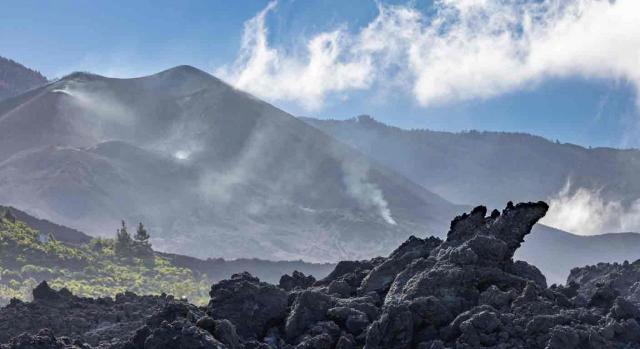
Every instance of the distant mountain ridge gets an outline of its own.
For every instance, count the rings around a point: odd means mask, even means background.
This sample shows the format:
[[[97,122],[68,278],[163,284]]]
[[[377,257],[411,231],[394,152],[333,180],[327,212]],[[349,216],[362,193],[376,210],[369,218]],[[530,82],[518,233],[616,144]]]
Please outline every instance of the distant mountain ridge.
[[[607,148],[586,148],[576,145],[553,142],[542,137],[521,133],[474,131],[455,133],[422,129],[406,130],[384,124],[367,115],[345,120],[326,120],[301,118],[306,122],[357,149],[377,161],[397,171],[410,179],[456,203],[474,205],[482,202],[492,207],[501,207],[505,201],[530,201],[545,200],[561,191],[569,180],[574,189],[582,187],[597,190],[604,200],[616,200],[628,205],[640,197],[640,182],[636,179],[640,170],[640,150],[630,149],[626,150]]]
[[[37,71],[26,67],[21,64],[9,59],[0,56],[0,101],[7,98],[15,96],[30,89],[47,83],[47,78]]]

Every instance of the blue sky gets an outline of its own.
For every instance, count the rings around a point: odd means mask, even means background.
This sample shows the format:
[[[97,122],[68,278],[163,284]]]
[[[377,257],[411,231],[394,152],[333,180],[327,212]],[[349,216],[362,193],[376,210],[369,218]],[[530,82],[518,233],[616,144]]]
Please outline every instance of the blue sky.
[[[190,64],[221,77],[240,88],[246,89],[294,114],[319,117],[346,118],[365,113],[387,123],[407,128],[426,128],[455,131],[472,129],[527,132],[566,142],[593,146],[640,147],[637,135],[640,130],[637,92],[640,76],[640,32],[637,28],[640,1],[620,0],[616,3],[572,0],[564,3],[582,3],[583,7],[556,9],[538,0],[530,6],[502,5],[498,1],[444,0],[434,6],[430,1],[392,2],[320,0],[314,1],[291,0],[269,1],[46,1],[4,0],[0,14],[0,53],[55,78],[79,69],[120,77],[145,75],[180,64]],[[520,25],[532,17],[534,25],[530,28]],[[548,20],[536,23],[539,13]]]

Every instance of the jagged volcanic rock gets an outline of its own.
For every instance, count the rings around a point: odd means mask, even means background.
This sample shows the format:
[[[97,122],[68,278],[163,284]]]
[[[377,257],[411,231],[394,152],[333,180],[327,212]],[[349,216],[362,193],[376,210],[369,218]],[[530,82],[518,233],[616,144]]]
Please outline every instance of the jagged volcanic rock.
[[[88,348],[157,349],[161,348],[292,349],[344,349],[545,348],[640,348],[640,313],[637,296],[640,283],[640,263],[609,264],[573,269],[567,286],[547,286],[545,278],[536,267],[513,259],[513,255],[533,226],[547,211],[547,204],[540,203],[510,204],[501,212],[495,211],[488,215],[483,206],[454,219],[445,241],[435,238],[421,239],[413,236],[386,258],[341,262],[329,276],[318,281],[298,273],[283,277],[279,287],[265,283],[247,273],[238,274],[212,286],[210,304],[204,309],[167,296],[155,297],[127,294],[111,299],[94,300],[75,297],[65,290],[53,291],[45,283],[34,289],[34,301],[30,303],[15,301],[0,311],[1,348]]]
[[[286,291],[290,291],[296,289],[304,289],[310,286],[315,283],[316,279],[311,275],[307,276],[303,273],[296,270],[290,275],[284,275],[280,278],[278,286]]]
[[[173,301],[171,296],[138,296],[132,293],[119,294],[114,298],[104,298],[94,299],[73,296],[66,288],[56,292],[43,282],[34,289],[32,302],[26,303],[18,300],[14,300],[0,311],[0,343],[6,343],[10,338],[25,332],[35,333],[39,330],[47,328],[57,335],[82,338],[82,340],[95,345],[104,340],[110,340],[115,336],[123,336],[127,337],[144,324],[144,318]]]
[[[640,304],[640,260],[630,263],[626,261],[622,264],[618,263],[600,263],[596,265],[586,266],[572,269],[567,281],[568,284],[572,284],[579,285],[577,292],[586,299],[591,298],[597,290],[606,287],[612,288],[622,296]]]

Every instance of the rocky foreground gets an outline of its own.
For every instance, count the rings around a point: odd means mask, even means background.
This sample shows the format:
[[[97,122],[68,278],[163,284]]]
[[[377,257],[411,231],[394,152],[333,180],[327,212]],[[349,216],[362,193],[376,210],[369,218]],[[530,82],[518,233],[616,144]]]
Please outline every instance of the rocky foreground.
[[[513,262],[513,255],[533,226],[547,211],[547,204],[541,203],[509,204],[502,212],[494,211],[488,216],[485,207],[480,207],[453,220],[446,240],[410,238],[386,258],[341,262],[329,276],[319,281],[299,273],[283,276],[278,286],[265,283],[245,272],[211,286],[209,306],[198,307],[169,296],[139,296],[127,293],[111,298],[92,299],[76,297],[65,290],[54,291],[44,283],[35,288],[33,302],[26,303],[15,300],[0,311],[0,341],[2,349],[93,348],[149,349],[156,348],[199,348],[256,349],[279,348],[338,349],[361,348],[373,349],[406,348],[432,349],[449,348],[640,348],[640,312],[637,305],[640,300],[640,263],[602,264],[573,270],[567,286],[547,286],[545,278],[536,267],[521,261]]]

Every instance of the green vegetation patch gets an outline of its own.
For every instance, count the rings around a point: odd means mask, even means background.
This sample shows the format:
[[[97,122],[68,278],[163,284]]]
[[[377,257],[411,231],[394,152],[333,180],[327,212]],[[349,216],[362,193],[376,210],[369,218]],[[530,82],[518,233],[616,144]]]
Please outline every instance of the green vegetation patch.
[[[190,269],[177,267],[167,260],[154,254],[148,241],[149,236],[141,223],[133,239],[127,232],[125,224],[118,231],[116,239],[94,239],[89,243],[78,247],[65,245],[50,235],[44,236],[6,214],[0,217],[0,304],[5,304],[12,298],[27,300],[31,298],[31,290],[39,281],[47,280],[52,287],[57,288],[67,287],[75,295],[92,297],[111,296],[126,290],[141,294],[158,294],[165,293],[187,298],[192,302],[204,304],[208,299],[209,282],[206,276],[196,277]]]

